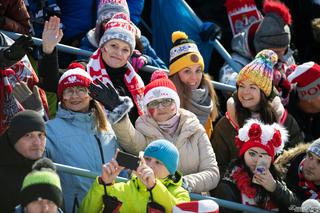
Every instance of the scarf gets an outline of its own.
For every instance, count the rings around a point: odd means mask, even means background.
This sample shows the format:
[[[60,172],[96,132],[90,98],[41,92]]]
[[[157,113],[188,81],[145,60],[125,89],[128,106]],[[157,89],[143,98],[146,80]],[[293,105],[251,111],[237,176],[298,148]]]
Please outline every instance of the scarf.
[[[144,84],[140,76],[135,72],[133,68],[129,62],[127,62],[128,68],[124,76],[124,81],[126,86],[133,98],[134,103],[137,108],[139,115],[143,114],[142,108],[143,104]],[[92,80],[98,79],[102,81],[104,84],[110,83],[109,84],[113,85],[103,63],[100,48],[93,53],[93,54],[90,58],[89,62],[87,66],[87,70],[92,78],[94,79]]]
[[[207,122],[211,112],[213,105],[209,92],[207,88],[201,88],[193,90],[192,91],[192,99],[186,99],[186,109],[194,113],[197,117],[202,125],[205,125]]]
[[[244,168],[237,166],[231,171],[230,177],[231,175],[231,181],[235,183],[237,187],[241,194],[241,196],[242,204],[247,205],[254,206],[268,210],[276,210],[277,206],[271,201],[270,196],[268,196],[267,200],[262,207],[256,204],[255,198],[257,194],[257,189],[253,186],[252,181],[248,173]]]
[[[159,127],[164,134],[169,134],[172,138],[172,136],[175,132],[178,126],[180,119],[180,115],[178,111],[173,117],[166,121],[162,122],[157,122]]]
[[[305,159],[303,159],[300,164],[298,170],[298,174],[299,180],[298,185],[303,189],[305,194],[308,198],[309,199],[314,199],[319,200],[320,198],[320,192],[318,188],[317,190],[317,187],[313,182],[306,180],[303,174],[303,168]]]

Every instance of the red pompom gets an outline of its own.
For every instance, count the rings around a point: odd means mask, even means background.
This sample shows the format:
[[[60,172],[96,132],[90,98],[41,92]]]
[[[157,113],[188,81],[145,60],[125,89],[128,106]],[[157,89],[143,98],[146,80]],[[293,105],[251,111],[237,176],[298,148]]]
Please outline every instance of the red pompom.
[[[281,135],[280,131],[275,129],[274,132],[275,130],[273,137],[271,141],[273,145],[275,148],[280,147],[282,142],[281,139]]]
[[[70,69],[80,68],[81,69],[86,70],[85,66],[82,64],[78,62],[73,62],[71,63],[70,63],[67,69],[69,70]]]
[[[248,134],[248,135],[250,139],[250,140],[261,141],[262,130],[259,124],[255,123],[253,123],[250,128]]]
[[[292,22],[292,20],[290,12],[287,6],[284,4],[278,1],[270,0],[266,0],[263,6],[263,12],[266,14],[271,13],[275,13],[282,17],[282,18],[285,23],[285,24],[290,25]]]
[[[166,71],[164,70],[159,69],[155,71],[152,73],[152,75],[150,81],[151,82],[157,79],[161,79],[165,78],[163,79],[168,79],[168,75]]]

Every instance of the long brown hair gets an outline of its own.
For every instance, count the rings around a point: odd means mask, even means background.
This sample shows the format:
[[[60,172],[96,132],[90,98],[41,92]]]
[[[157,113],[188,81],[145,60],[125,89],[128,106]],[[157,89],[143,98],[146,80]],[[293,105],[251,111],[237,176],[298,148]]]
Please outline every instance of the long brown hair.
[[[99,132],[106,131],[108,130],[107,124],[107,120],[105,111],[101,105],[100,103],[95,100],[91,100],[90,103],[90,108],[93,110],[94,114],[94,118],[95,126]]]
[[[277,122],[277,118],[275,110],[272,107],[270,102],[267,97],[261,89],[260,91],[260,101],[258,104],[258,109],[257,113],[259,113],[261,121],[262,121],[267,124],[271,124],[275,122]],[[238,97],[238,87],[237,90],[233,95],[233,98],[235,102],[235,108],[236,112],[235,115],[236,115],[239,127],[240,128],[243,126],[246,120],[251,118],[252,117],[251,113],[253,113],[247,108],[243,107]]]
[[[218,118],[219,115],[218,108],[219,105],[218,98],[214,89],[211,82],[211,77],[207,74],[203,73],[200,85],[201,86],[205,85],[208,88],[211,99],[213,103],[213,106],[210,115],[210,116],[213,122],[214,121]],[[183,108],[187,108],[186,100],[191,98],[191,90],[188,86],[183,83],[179,77],[178,73],[176,73],[168,78],[173,81],[177,89],[177,92],[179,96],[180,100],[180,107]]]

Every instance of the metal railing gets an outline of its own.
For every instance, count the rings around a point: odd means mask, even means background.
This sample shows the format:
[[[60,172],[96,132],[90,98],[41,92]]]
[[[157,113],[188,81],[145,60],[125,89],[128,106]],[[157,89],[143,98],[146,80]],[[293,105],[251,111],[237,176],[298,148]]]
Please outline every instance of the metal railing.
[[[193,200],[198,200],[209,199],[214,201],[218,203],[219,206],[224,207],[230,209],[247,212],[248,213],[258,213],[256,212],[263,213],[270,213],[270,211],[268,211],[254,207],[241,204],[209,196],[203,196],[199,194],[191,193],[190,194],[190,198]],[[95,179],[96,177],[100,175],[85,169],[70,166],[56,163],[54,163],[56,166],[58,171],[68,173],[74,175],[90,178]],[[125,178],[117,177],[115,182],[125,182],[129,180]]]
[[[57,49],[62,52],[64,52],[70,54],[82,56],[89,57],[91,56],[93,52],[65,45],[57,43]],[[215,47],[221,55],[225,55],[224,59],[231,65],[232,63],[235,67],[236,66],[235,62],[231,59],[230,55],[226,52],[224,48],[219,48],[219,46],[223,46],[216,40],[212,41],[210,41]],[[227,91],[233,91],[236,89],[235,86],[233,86],[221,83],[216,81],[212,81],[212,83],[215,89]],[[12,39],[15,40],[21,36],[23,34],[1,30],[0,31]],[[42,43],[42,39],[32,37],[33,41],[34,41],[35,45],[40,46]],[[156,69],[151,66],[146,66],[146,69],[142,69],[147,72]]]

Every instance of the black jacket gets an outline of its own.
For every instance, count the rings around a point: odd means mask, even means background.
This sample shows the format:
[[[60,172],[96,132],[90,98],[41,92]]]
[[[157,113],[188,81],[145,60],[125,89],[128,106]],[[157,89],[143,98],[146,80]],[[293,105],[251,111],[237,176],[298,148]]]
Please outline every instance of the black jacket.
[[[32,166],[35,161],[27,159],[17,152],[8,141],[6,134],[0,136],[0,183],[2,184],[0,192],[0,212],[13,212],[15,206],[19,204],[19,195],[22,184],[24,178],[31,170]]]

